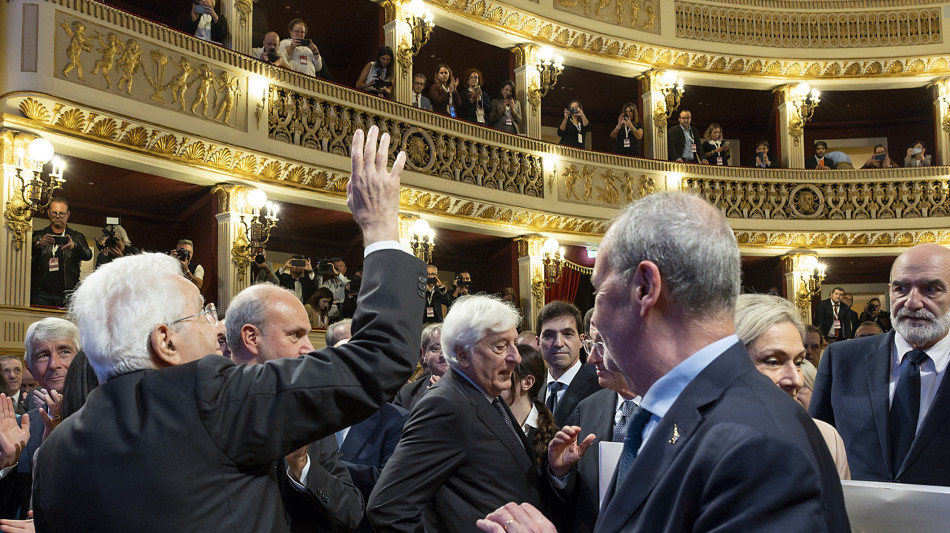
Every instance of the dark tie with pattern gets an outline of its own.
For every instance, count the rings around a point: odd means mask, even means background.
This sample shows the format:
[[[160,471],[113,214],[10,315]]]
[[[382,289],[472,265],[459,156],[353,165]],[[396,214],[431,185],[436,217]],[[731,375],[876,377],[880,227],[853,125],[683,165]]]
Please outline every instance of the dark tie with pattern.
[[[636,406],[633,412],[632,418],[628,426],[623,448],[618,464],[615,488],[619,488],[632,467],[633,463],[637,456],[640,447],[642,443],[642,431],[652,415],[649,411],[640,406]]]
[[[498,411],[508,427],[514,432],[514,427],[511,420],[506,411],[502,405],[500,400],[497,396],[492,402],[493,405],[497,411]]]
[[[563,384],[556,381],[549,384],[549,392],[545,403],[548,408],[551,412],[553,414],[556,408],[558,401],[557,395],[562,388]]]
[[[632,417],[633,412],[637,405],[633,400],[624,400],[621,407],[621,418],[615,426],[614,428],[612,440],[614,442],[624,442]]]
[[[897,384],[890,411],[890,432],[891,464],[892,474],[896,476],[910,448],[916,434],[920,405],[920,364],[928,357],[925,351],[917,350],[912,350],[905,355],[906,363]]]

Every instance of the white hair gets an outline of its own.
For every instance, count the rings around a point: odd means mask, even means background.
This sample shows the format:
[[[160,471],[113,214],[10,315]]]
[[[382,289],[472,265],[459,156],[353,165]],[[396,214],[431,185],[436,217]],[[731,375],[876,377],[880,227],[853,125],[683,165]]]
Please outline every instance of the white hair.
[[[71,322],[62,318],[47,317],[30,325],[25,334],[25,343],[24,362],[28,370],[33,374],[35,369],[33,360],[34,344],[60,340],[67,340],[73,343],[77,351],[82,349],[79,329]]]
[[[616,219],[608,232],[609,244],[606,257],[602,257],[612,269],[626,277],[643,261],[650,261],[656,264],[673,301],[681,307],[686,315],[695,318],[725,312],[732,313],[740,287],[741,268],[740,255],[733,231],[720,211],[703,199],[687,192],[658,192],[640,199],[626,208]]]
[[[479,294],[463,296],[454,302],[442,325],[442,333],[441,342],[444,356],[451,366],[457,366],[457,353],[471,350],[477,342],[489,335],[509,330],[516,327],[521,321],[521,314],[515,307],[495,296]]]
[[[241,329],[247,324],[253,325],[263,332],[266,319],[267,303],[276,293],[283,292],[293,295],[288,289],[271,283],[259,283],[245,289],[233,298],[226,311],[225,320],[226,335],[227,343],[232,352],[242,349]]]
[[[790,323],[798,330],[800,336],[804,338],[806,329],[794,304],[787,300],[777,296],[757,294],[743,294],[738,296],[734,315],[735,319],[736,334],[747,348],[754,344],[757,339],[775,324]]]
[[[150,335],[155,326],[169,324],[181,318],[188,299],[175,283],[176,278],[183,279],[179,260],[167,255],[155,252],[119,258],[102,266],[87,277],[73,293],[68,313],[77,326],[85,343],[84,350],[101,384],[116,376],[139,370],[156,368],[149,351]]]
[[[325,333],[326,342],[327,346],[335,346],[340,341],[345,339],[342,336],[342,327],[352,324],[352,319],[346,318],[333,323],[328,326]],[[340,335],[339,339],[337,336],[338,332]]]

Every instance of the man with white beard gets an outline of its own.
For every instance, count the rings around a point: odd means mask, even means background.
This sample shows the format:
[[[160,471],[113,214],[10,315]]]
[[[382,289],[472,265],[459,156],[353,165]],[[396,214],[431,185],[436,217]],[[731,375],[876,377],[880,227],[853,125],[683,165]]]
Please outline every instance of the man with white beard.
[[[895,260],[891,270],[890,283],[891,311],[894,330],[886,334],[830,345],[820,363],[810,406],[811,415],[835,426],[845,443],[853,480],[862,480],[950,486],[950,456],[945,452],[950,446],[950,384],[944,383],[950,352],[950,250],[935,244],[922,244],[907,250]]]

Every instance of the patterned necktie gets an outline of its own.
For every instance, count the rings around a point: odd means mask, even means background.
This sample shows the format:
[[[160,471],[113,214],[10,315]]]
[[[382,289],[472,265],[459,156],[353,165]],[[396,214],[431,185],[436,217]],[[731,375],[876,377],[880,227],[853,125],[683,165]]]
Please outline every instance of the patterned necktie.
[[[632,413],[637,406],[633,400],[626,400],[622,402],[621,413],[621,418],[614,428],[612,440],[614,442],[624,442],[632,417]]]
[[[514,432],[514,427],[511,420],[506,411],[502,405],[500,400],[497,396],[492,402],[492,404],[495,408],[498,411],[508,427]]]
[[[636,406],[633,412],[632,419],[628,426],[623,448],[618,464],[615,486],[615,490],[620,487],[623,481],[631,469],[636,458],[640,447],[642,444],[642,431],[652,415],[648,410],[640,406]]]
[[[891,464],[892,474],[896,476],[910,448],[916,434],[920,405],[920,364],[928,358],[926,352],[919,350],[913,350],[905,355],[906,365],[898,381],[890,411],[890,432]]]
[[[549,392],[545,403],[548,408],[551,412],[553,414],[557,406],[558,400],[558,394],[562,388],[563,384],[556,381],[549,384]]]

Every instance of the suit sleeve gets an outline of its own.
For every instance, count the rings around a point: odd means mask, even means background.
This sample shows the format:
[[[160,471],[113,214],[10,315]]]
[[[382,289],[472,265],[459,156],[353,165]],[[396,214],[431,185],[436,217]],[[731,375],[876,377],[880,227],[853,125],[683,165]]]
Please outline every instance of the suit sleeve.
[[[368,502],[366,514],[378,533],[417,531],[421,530],[421,514],[443,484],[464,461],[463,443],[458,441],[458,436],[465,433],[455,405],[447,398],[441,395],[430,394],[420,401],[411,414],[400,442],[382,473]]]
[[[293,531],[316,531],[320,529],[338,532],[355,531],[363,517],[363,499],[361,493],[354,484],[336,448],[336,438],[331,436],[321,439],[308,447],[310,466],[305,492],[293,487],[288,478],[286,462],[280,461],[279,474],[281,494],[285,509],[289,515]]]
[[[403,427],[408,417],[408,412],[393,409],[394,416],[387,421],[387,426],[382,434],[383,442],[379,443],[380,448],[379,461],[376,465],[361,464],[349,462],[344,462],[355,484],[368,497],[375,486],[383,469],[394,453],[403,433]]]
[[[282,359],[251,366],[235,366],[222,357],[205,357],[199,361],[195,380],[197,407],[205,429],[226,457],[241,466],[260,466],[272,463],[290,452],[367,418],[393,397],[412,372],[419,352],[423,298],[424,263],[401,250],[380,250],[366,256],[360,304],[353,318],[351,341],[339,347],[322,349],[293,359]]]
[[[830,345],[826,350],[819,363],[812,395],[809,406],[809,413],[812,417],[825,422],[833,426],[836,426],[833,406],[831,401],[833,378],[833,354],[838,351],[836,346]]]
[[[674,161],[680,158],[681,154],[676,153],[676,141],[674,138],[675,133],[673,132],[676,131],[671,129],[667,131],[667,156],[669,161]]]

